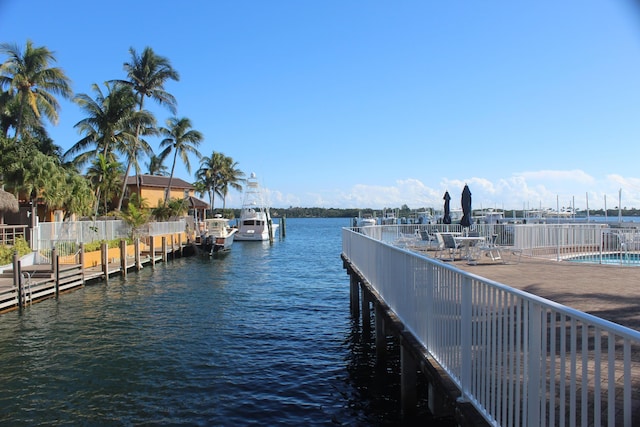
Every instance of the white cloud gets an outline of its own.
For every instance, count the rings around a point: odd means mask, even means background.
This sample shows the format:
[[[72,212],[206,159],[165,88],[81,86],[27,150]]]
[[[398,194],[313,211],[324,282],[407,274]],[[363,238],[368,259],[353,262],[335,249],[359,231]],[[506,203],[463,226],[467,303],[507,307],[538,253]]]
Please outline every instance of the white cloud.
[[[313,190],[306,193],[294,194],[268,189],[268,195],[271,206],[278,208],[295,207],[352,208],[371,208],[379,210],[386,208],[395,208],[406,205],[413,209],[428,207],[441,208],[444,192],[449,190],[452,200],[452,206],[458,207],[463,186],[468,183],[472,193],[474,208],[535,209],[540,207],[573,206],[580,209],[587,208],[587,197],[590,210],[604,208],[605,198],[610,209],[618,205],[619,190],[622,189],[622,199],[621,203],[623,207],[640,207],[640,179],[613,174],[600,178],[596,178],[581,170],[541,170],[517,173],[511,176],[492,179],[485,177],[469,177],[463,180],[443,178],[432,186],[414,178],[399,179],[386,185],[370,185],[362,182],[336,189],[322,189],[316,182],[306,185]],[[227,207],[240,207],[243,195],[236,193],[227,197]],[[221,202],[216,201],[216,206],[221,206]]]

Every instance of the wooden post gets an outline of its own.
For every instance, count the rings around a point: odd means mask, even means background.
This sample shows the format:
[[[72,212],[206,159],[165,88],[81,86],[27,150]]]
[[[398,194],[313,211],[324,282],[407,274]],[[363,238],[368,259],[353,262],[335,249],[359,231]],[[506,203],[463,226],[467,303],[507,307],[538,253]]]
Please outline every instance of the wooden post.
[[[141,261],[140,258],[140,241],[139,237],[136,237],[134,241],[134,249],[135,265],[137,270],[139,271],[142,267]]]
[[[417,365],[409,351],[405,349],[405,344],[401,342],[401,352],[400,356],[401,360],[401,412],[403,417],[408,417],[415,414],[417,407]]]
[[[369,337],[371,331],[370,308],[370,296],[368,292],[364,286],[362,288],[362,302],[361,306],[362,318],[362,332],[364,338]]]
[[[355,272],[351,272],[350,277],[350,298],[351,314],[356,320],[359,316],[359,285],[358,278]]]
[[[59,254],[58,256],[56,249],[52,250],[52,258],[54,281],[55,291],[55,295],[57,299],[59,296],[60,272],[59,269]]]
[[[374,305],[375,327],[375,333],[376,353],[378,361],[386,359],[387,350],[386,345],[386,335],[385,324],[381,304],[376,302]]]
[[[17,290],[18,305],[21,309],[23,306],[22,294],[23,294],[22,284],[20,267],[20,263],[17,251],[14,251],[13,258],[13,278],[14,286]]]
[[[182,239],[182,235],[180,232],[178,235],[178,241],[180,256],[181,258],[183,255],[183,248]]]
[[[106,284],[108,284],[109,275],[108,264],[108,244],[105,242],[101,244],[101,261],[104,278]]]
[[[286,216],[283,216],[280,221],[281,237],[282,238],[284,239],[286,236]]]
[[[167,261],[167,240],[166,236],[162,236],[162,261],[166,263]]]
[[[150,236],[150,244],[149,242],[150,248],[150,254],[151,266],[153,267],[155,264],[155,247],[154,236]]]
[[[173,234],[170,236],[171,240],[171,249],[172,259],[175,260],[175,249],[174,244],[175,240],[175,236]]]
[[[127,270],[126,249],[127,251],[126,244],[126,240],[124,239],[120,239],[120,245],[119,243],[120,251],[120,265],[121,273],[123,278],[126,278],[127,274]]]
[[[80,243],[79,246],[79,261],[81,269],[81,276],[82,284],[85,285],[85,254],[84,243]]]

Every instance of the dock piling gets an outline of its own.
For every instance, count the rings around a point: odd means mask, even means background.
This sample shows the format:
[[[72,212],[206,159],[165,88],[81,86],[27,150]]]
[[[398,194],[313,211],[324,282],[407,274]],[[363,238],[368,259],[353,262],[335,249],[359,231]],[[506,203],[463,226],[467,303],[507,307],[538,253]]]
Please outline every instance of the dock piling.
[[[120,253],[120,267],[121,273],[123,278],[126,278],[127,274],[127,266],[126,253],[127,249],[126,244],[126,240],[124,239],[120,239],[119,245]]]

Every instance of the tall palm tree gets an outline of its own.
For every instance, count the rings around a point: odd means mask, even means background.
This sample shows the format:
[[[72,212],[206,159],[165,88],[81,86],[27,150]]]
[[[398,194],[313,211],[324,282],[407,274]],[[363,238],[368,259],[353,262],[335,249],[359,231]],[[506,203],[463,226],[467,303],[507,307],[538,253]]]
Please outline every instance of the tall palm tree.
[[[203,139],[202,133],[196,130],[192,129],[191,121],[187,118],[181,118],[173,117],[166,120],[167,127],[160,128],[160,133],[166,137],[160,142],[160,148],[164,148],[163,152],[159,155],[163,158],[167,156],[173,151],[174,155],[171,169],[169,182],[165,194],[164,204],[166,205],[168,200],[174,174],[177,157],[179,156],[186,167],[189,174],[191,170],[189,158],[189,154],[195,154],[199,159],[200,155],[197,147]]]
[[[230,187],[238,191],[242,191],[242,184],[245,180],[244,179],[245,173],[237,168],[239,162],[235,162],[231,157],[224,156],[223,165],[221,172],[221,175],[218,188],[216,189],[216,193],[222,197],[223,201],[223,212],[226,207],[226,198],[229,188]]]
[[[143,110],[145,97],[149,97],[169,109],[172,114],[176,114],[176,99],[164,89],[165,83],[169,80],[179,81],[179,74],[172,67],[168,59],[158,55],[149,47],[145,48],[140,56],[132,46],[129,50],[131,57],[131,62],[124,63],[124,68],[127,73],[128,80],[122,80],[121,83],[131,86],[137,97],[137,103],[139,112]],[[128,161],[125,177],[129,174],[131,165],[137,161],[135,156]],[[117,209],[120,210],[123,200],[126,181],[126,177],[125,179]],[[137,141],[142,131],[139,127],[136,131],[136,139]],[[136,177],[138,174],[138,170],[136,170]]]
[[[129,87],[117,84],[104,83],[108,93],[104,94],[96,83],[91,86],[95,94],[95,100],[85,94],[79,94],[73,99],[88,116],[74,125],[84,137],[70,148],[64,155],[67,160],[73,155],[79,153],[72,161],[77,167],[81,167],[93,158],[96,151],[107,157],[116,149],[135,139],[135,130],[139,121],[152,122],[151,114],[135,114],[135,96]]]
[[[86,176],[94,189],[96,196],[95,214],[97,215],[101,200],[103,200],[104,213],[108,213],[108,207],[109,201],[113,199],[120,186],[121,181],[124,168],[120,162],[118,162],[112,154],[105,156],[100,152],[87,170]]]
[[[153,175],[165,176],[169,173],[167,167],[163,164],[164,160],[159,156],[153,154],[149,157],[149,161],[146,165],[148,169],[148,174]]]
[[[21,136],[28,116],[34,117],[41,124],[43,115],[55,125],[58,120],[58,111],[60,107],[55,95],[59,95],[69,99],[72,95],[70,80],[61,68],[49,66],[56,61],[54,54],[45,47],[34,47],[32,41],[28,40],[23,52],[17,44],[0,43],[0,53],[4,54],[9,57],[0,67],[0,88],[7,88],[7,91],[15,96],[17,103],[17,118],[15,122],[15,141]]]
[[[212,213],[214,209],[215,193],[221,174],[224,162],[224,157],[223,153],[213,151],[211,156],[203,156],[200,160],[200,167],[196,172],[196,178],[199,183],[201,183],[208,193]]]

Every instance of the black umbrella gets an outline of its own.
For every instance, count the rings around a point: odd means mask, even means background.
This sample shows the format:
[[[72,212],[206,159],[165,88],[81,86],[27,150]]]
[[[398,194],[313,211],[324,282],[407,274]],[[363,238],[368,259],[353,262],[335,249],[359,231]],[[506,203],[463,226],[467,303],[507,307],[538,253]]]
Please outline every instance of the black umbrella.
[[[461,199],[461,203],[463,212],[463,216],[460,222],[462,227],[471,227],[471,215],[472,207],[471,209],[472,202],[471,197],[471,193],[468,186],[467,187],[466,183],[462,193]]]
[[[449,191],[446,191],[443,198],[445,200],[444,205],[444,215],[442,220],[443,224],[451,224],[450,207],[450,200],[451,198],[448,192]]]

